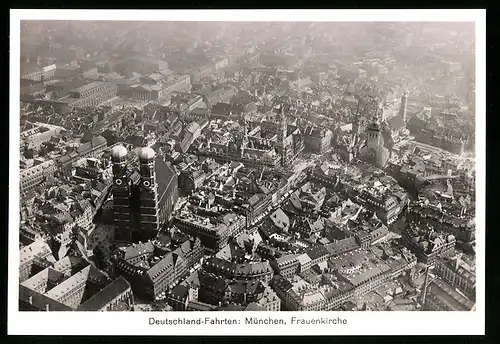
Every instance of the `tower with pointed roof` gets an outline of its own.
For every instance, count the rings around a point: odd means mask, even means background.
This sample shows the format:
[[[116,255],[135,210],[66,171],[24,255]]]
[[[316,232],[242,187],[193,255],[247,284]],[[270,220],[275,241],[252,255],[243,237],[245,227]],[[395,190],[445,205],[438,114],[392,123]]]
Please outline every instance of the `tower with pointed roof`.
[[[243,139],[241,147],[241,153],[244,154],[244,151],[247,146],[249,141],[248,140],[248,125],[246,117],[244,118],[243,135]]]
[[[408,94],[406,90],[405,90],[402,96],[401,101],[399,112],[399,114],[405,123],[407,123],[407,106]]]
[[[277,149],[281,156],[281,166],[285,166],[287,162],[286,155],[288,147],[287,146],[287,122],[285,117],[283,104],[281,105],[280,110],[278,117],[277,134],[276,132],[277,138]]]

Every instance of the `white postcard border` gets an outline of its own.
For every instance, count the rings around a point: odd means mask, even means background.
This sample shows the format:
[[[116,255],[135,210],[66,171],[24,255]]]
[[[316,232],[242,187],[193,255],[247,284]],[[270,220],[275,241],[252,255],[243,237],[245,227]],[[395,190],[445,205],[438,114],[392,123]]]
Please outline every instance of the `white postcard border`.
[[[339,335],[438,335],[484,335],[485,318],[485,225],[486,124],[486,10],[466,9],[459,10],[447,9],[443,10],[190,10],[167,11],[154,10],[11,10],[10,25],[10,72],[9,205],[8,334],[59,335],[86,335],[90,334],[111,335]],[[73,312],[18,312],[19,248],[19,152],[20,24],[20,20],[50,20],[115,20],[158,21],[377,21],[470,21],[476,22],[476,162],[477,186],[476,205],[477,299],[476,310],[472,312],[371,312],[150,312],[97,313]],[[149,325],[150,318],[161,319],[196,319],[205,317],[238,320],[241,325]],[[343,325],[290,325],[291,317],[307,319],[318,318],[342,318],[348,322]],[[289,325],[244,325],[245,319],[250,317],[284,319]]]

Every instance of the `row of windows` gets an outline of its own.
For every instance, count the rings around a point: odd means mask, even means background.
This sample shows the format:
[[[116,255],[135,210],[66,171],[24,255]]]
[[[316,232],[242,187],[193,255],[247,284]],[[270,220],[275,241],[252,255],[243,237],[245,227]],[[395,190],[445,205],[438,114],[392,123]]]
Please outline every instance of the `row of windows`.
[[[97,68],[94,68],[83,72],[83,75],[86,77],[92,76],[97,74],[98,71]]]
[[[134,92],[132,95],[133,98],[143,100],[152,100],[151,93],[140,93]],[[158,95],[160,98],[162,95],[161,91]]]
[[[118,298],[111,303],[108,304],[105,309],[107,311],[111,311],[116,308],[117,305],[121,302],[125,302],[127,305],[128,306],[133,303],[133,298],[129,291],[125,294],[123,294]]]
[[[82,98],[82,100],[77,101],[72,104],[75,107],[95,106],[107,100],[116,96],[116,90],[110,90],[105,92],[104,92],[96,98],[90,98],[90,100],[87,96],[86,98]]]
[[[458,287],[462,289],[469,290],[473,289],[473,287],[465,280],[459,276],[457,275],[451,274],[451,276],[447,274],[445,274],[444,277],[444,279]]]
[[[55,168],[53,164],[41,163],[43,164],[41,164],[30,169],[22,172],[21,174],[21,178],[23,181],[27,179],[29,180],[31,176],[32,177],[34,178],[42,176],[44,174],[54,172]]]
[[[465,289],[470,289],[470,290],[474,288],[468,281],[461,276],[455,272],[446,267],[441,267],[443,266],[439,265],[438,264],[437,271],[442,273],[444,279],[448,281],[446,282],[451,282],[459,287],[461,287]]]
[[[85,286],[86,285],[82,285],[78,287],[71,290],[66,294],[61,297],[59,301],[62,303],[67,304],[74,308],[76,308],[79,304],[79,295],[81,291]]]
[[[277,302],[266,305],[268,306],[266,307],[268,311],[280,311],[281,306],[280,301],[277,301]]]
[[[186,275],[188,271],[188,267],[183,265],[182,264],[179,269],[174,269],[172,272],[172,269],[167,269],[161,278],[154,283],[155,296],[157,296],[163,292],[176,281],[180,279]]]
[[[39,175],[34,178],[26,179],[21,182],[21,189],[30,188],[34,187],[41,183],[44,179],[44,177],[42,173],[41,175]]]
[[[103,85],[92,89],[80,94],[81,97],[84,98],[94,95],[98,94],[97,93],[114,91],[114,87],[110,87],[109,85]]]

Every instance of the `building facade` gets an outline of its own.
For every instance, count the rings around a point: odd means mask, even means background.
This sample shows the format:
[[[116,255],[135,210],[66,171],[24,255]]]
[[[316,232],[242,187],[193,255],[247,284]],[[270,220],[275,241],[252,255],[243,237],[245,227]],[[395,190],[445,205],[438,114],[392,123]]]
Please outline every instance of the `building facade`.
[[[35,190],[45,181],[47,177],[53,175],[56,170],[56,166],[54,160],[48,160],[30,168],[25,169],[21,171],[20,176],[20,193],[25,194],[31,192]]]
[[[115,146],[111,152],[113,167],[113,186],[112,190],[113,204],[113,219],[115,230],[115,240],[120,241],[132,241],[131,232],[131,186],[127,169],[127,150],[122,146]]]
[[[143,234],[147,237],[154,237],[160,228],[160,213],[158,190],[158,184],[156,179],[155,160],[155,153],[151,148],[147,147],[142,149],[139,155],[141,182],[139,194],[140,199],[139,203],[140,229]]]
[[[318,154],[323,154],[330,149],[333,135],[331,130],[327,129],[315,128],[311,127],[306,130],[304,137],[304,141],[305,151],[306,151]]]

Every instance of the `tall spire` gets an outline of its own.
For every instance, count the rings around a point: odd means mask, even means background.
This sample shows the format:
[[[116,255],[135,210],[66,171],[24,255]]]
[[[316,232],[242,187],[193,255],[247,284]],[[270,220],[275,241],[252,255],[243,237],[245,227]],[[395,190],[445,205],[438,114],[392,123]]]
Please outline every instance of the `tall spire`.
[[[285,142],[287,135],[287,127],[286,116],[285,118],[283,103],[280,108],[280,110],[277,129],[277,143],[278,149],[280,152],[282,161],[282,165],[285,165],[286,161],[286,146]]]
[[[281,113],[280,117],[281,123],[282,139],[284,140],[286,138],[287,130],[287,123],[286,118],[284,112],[284,105],[281,109]]]
[[[401,103],[400,107],[399,114],[402,118],[405,123],[406,123],[407,119],[407,104],[408,94],[406,89],[403,94],[401,99]]]
[[[248,118],[244,117],[243,136],[243,141],[241,146],[241,150],[243,154],[245,148],[247,147],[248,143],[248,128],[247,119]]]

